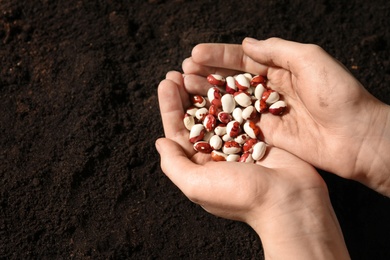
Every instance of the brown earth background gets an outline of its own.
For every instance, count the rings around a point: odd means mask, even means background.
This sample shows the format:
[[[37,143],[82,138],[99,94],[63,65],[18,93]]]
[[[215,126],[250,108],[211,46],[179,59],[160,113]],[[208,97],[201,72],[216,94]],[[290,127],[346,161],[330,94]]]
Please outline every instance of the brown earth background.
[[[240,43],[245,36],[264,38],[276,36],[296,41],[318,44],[343,63],[376,98],[390,104],[390,4],[389,0],[251,1],[191,1],[179,0],[165,1],[153,0],[145,1],[85,0],[81,1],[19,0],[0,0],[0,250],[0,259],[264,259],[260,238],[245,224],[215,217],[205,212],[186,198],[160,170],[159,159],[154,147],[154,140],[163,135],[156,92],[158,84],[168,70],[180,70],[182,60],[190,55],[191,50],[197,43],[206,42]],[[331,199],[342,228],[352,259],[390,259],[390,201],[357,183],[341,179],[329,173],[321,172],[329,187]]]

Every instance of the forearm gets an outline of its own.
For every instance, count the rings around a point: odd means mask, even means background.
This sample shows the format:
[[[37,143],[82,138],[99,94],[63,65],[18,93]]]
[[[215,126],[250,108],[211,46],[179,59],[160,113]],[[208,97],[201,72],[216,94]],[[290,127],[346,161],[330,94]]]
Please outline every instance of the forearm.
[[[259,235],[263,245],[266,259],[342,259],[350,259],[338,221],[328,198],[321,201],[311,201],[302,206],[302,200],[293,200],[287,205],[277,205],[278,210],[272,215],[253,222],[252,226]],[[292,209],[287,212],[283,210],[287,207],[291,207],[296,202],[296,209]]]

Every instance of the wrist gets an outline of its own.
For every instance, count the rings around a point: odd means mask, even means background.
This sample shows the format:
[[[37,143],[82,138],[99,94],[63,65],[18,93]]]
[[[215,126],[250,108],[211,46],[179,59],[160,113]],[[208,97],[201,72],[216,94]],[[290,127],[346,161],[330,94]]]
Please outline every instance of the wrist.
[[[249,223],[260,236],[263,246],[266,259],[350,259],[339,224],[330,202],[327,192],[321,192],[323,196],[319,196],[315,194],[303,194],[297,198],[292,198],[277,205],[273,205],[265,211],[259,212],[258,216],[263,216]]]
[[[370,122],[367,124],[369,128],[365,137],[357,158],[356,167],[356,180],[364,184],[382,194],[390,197],[390,162],[389,158],[390,150],[390,106],[381,103],[375,110],[375,116],[372,116]]]

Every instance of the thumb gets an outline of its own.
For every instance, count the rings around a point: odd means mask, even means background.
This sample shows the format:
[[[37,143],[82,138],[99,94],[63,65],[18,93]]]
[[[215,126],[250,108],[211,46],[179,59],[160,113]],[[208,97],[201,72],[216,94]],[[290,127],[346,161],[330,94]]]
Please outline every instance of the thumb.
[[[194,182],[195,173],[196,173],[200,166],[196,164],[189,159],[180,145],[174,141],[170,139],[166,138],[161,138],[155,141],[156,148],[160,155],[161,159],[161,169],[173,183],[177,186],[183,191]]]

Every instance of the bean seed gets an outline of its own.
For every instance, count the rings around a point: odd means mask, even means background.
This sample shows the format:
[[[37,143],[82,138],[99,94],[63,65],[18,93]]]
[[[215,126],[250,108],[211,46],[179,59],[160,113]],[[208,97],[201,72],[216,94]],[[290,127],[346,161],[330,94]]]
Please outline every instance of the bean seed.
[[[240,144],[232,140],[233,141],[226,141],[222,147],[222,149],[223,153],[228,154],[237,154],[241,152],[241,148]]]
[[[239,162],[251,163],[255,162],[254,161],[251,154],[248,152],[246,152],[242,154],[239,160]]]
[[[227,155],[220,151],[214,150],[211,153],[211,157],[213,161],[226,161],[227,159]]]
[[[206,99],[200,95],[194,95],[191,100],[193,105],[200,108],[205,106],[206,104]]]
[[[210,114],[217,117],[219,112],[220,112],[220,109],[216,106],[212,104],[211,104],[208,111],[209,111],[209,115]]]
[[[208,132],[210,132],[214,131],[214,130],[216,126],[217,122],[216,118],[212,115],[211,114],[207,114],[204,119],[203,124],[205,128]]]
[[[191,128],[190,132],[189,139],[191,143],[195,143],[202,140],[204,137],[205,133],[205,129],[203,125],[204,124],[196,124]]]
[[[207,93],[207,96],[211,104],[217,106],[215,107],[220,107],[222,106],[221,99],[222,96],[219,89],[217,87],[213,87],[209,89]]]
[[[255,91],[254,94],[256,98],[256,99],[260,100],[261,99],[263,94],[265,90],[265,86],[264,88],[263,84],[259,83],[261,84],[259,84],[255,87]]]
[[[242,145],[249,139],[249,136],[245,133],[238,135],[234,140],[238,143]]]
[[[250,139],[249,139],[244,143],[242,149],[243,147],[243,152],[247,152],[252,153],[254,145],[259,142],[257,139],[252,138]]]
[[[255,119],[257,115],[257,110],[256,112],[255,108],[251,105],[247,107],[243,110],[242,111],[242,117],[244,120]]]
[[[196,151],[203,153],[211,153],[213,150],[211,146],[208,142],[204,141],[200,141],[196,142],[193,146]]]
[[[243,126],[245,133],[249,135],[250,137],[255,139],[256,138],[259,136],[260,132],[260,128],[252,121],[246,121]]]
[[[281,100],[280,100],[276,102],[271,105],[268,110],[269,110],[270,113],[274,115],[280,115],[285,111],[286,107],[287,107],[285,102]]]
[[[207,76],[207,81],[211,84],[215,86],[218,86],[223,87],[225,85],[226,81],[224,77],[220,75],[216,74],[211,74]]]
[[[255,87],[259,85],[260,84],[261,84],[265,83],[265,79],[264,77],[260,75],[257,75],[253,77],[252,78],[250,82],[250,85],[253,87]]]
[[[218,124],[214,130],[214,133],[219,136],[222,136],[226,134],[226,124],[221,123],[219,124]]]
[[[203,121],[206,116],[208,113],[208,109],[204,107],[200,108],[196,111],[195,116],[197,119]]]
[[[207,92],[206,98],[200,95],[193,95],[189,98],[193,105],[187,109],[183,119],[184,126],[190,131],[189,140],[193,145],[195,151],[203,153],[210,153],[211,159],[215,161],[228,161],[252,163],[262,159],[266,152],[267,143],[260,141],[261,131],[257,123],[261,114],[268,112],[274,115],[282,115],[286,110],[287,105],[280,97],[279,93],[267,87],[267,81],[266,77],[259,75],[252,76],[249,72],[232,76],[224,77],[217,74],[211,74],[207,77],[207,81],[212,85]],[[225,90],[224,94],[221,92]]]
[[[264,142],[260,141],[261,142],[258,142],[253,146],[252,157],[255,161],[262,159],[265,154],[266,148],[266,144]]]
[[[241,130],[240,123],[234,120],[228,123],[226,127],[226,131],[227,135],[234,138],[234,137],[238,136]]]
[[[186,110],[186,114],[188,114],[195,117],[196,112],[198,109],[197,107],[193,106],[192,106]]]
[[[222,136],[222,140],[225,142],[234,140],[234,138],[227,134],[225,134]]]
[[[228,113],[232,113],[236,105],[235,100],[232,94],[226,94],[222,96],[221,101],[222,105],[222,109],[223,111]]]
[[[237,87],[235,83],[235,79],[231,76],[228,76],[226,79],[226,86],[225,88],[227,93],[232,94],[233,94],[237,91]]]
[[[185,114],[184,119],[183,117],[184,126],[185,126],[187,130],[191,130],[191,128],[195,125],[195,121],[194,116],[188,115],[190,114]]]
[[[250,86],[250,80],[248,80],[247,76],[246,78],[244,74],[240,74],[235,77],[235,83],[238,89],[243,91],[247,90]]]
[[[265,91],[264,91],[261,99],[263,99],[267,104],[268,105],[272,104],[279,100],[279,93],[273,90],[269,89]]]
[[[237,162],[239,161],[240,157],[240,155],[238,154],[229,154],[226,159],[226,161]]]
[[[213,135],[210,139],[209,141],[210,145],[213,149],[214,150],[218,150],[222,148],[223,141],[222,141],[221,137],[217,135]]]
[[[235,120],[241,124],[242,124],[243,120],[242,113],[242,109],[239,107],[237,107],[233,110],[232,115],[234,119]]]
[[[243,91],[239,91],[234,94],[234,99],[237,103],[238,104],[243,107],[246,107],[252,104],[252,102],[251,98],[249,94]],[[230,113],[235,109],[233,107],[233,109]]]
[[[223,123],[227,124],[228,123],[232,120],[232,115],[229,113],[221,111],[222,112],[218,113],[218,120]]]

